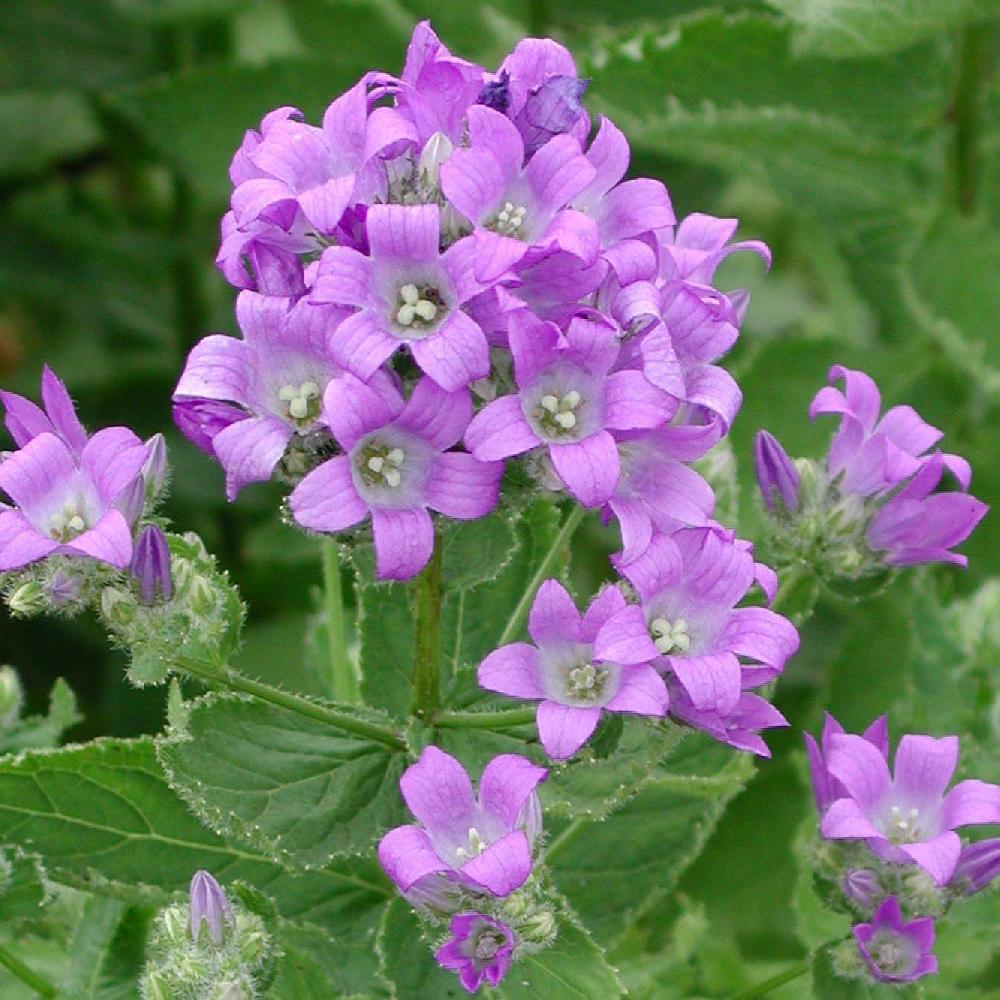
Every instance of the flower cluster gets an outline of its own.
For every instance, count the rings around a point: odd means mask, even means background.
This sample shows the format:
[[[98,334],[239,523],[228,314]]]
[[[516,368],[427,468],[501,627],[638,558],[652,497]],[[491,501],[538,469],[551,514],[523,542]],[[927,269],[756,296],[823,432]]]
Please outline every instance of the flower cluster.
[[[421,825],[398,826],[383,837],[378,850],[379,860],[392,881],[442,940],[435,957],[442,966],[457,972],[465,989],[474,993],[484,980],[495,987],[517,956],[546,946],[555,934],[556,918],[547,905],[533,861],[540,841],[542,816],[536,788],[547,776],[547,771],[516,754],[495,756],[483,770],[477,797],[465,770],[455,758],[431,745],[403,775],[399,783],[406,804]],[[448,926],[449,932],[442,936],[441,926]]]
[[[884,715],[860,735],[847,734],[835,719],[827,715],[820,744],[809,733],[805,736],[824,849],[817,853],[816,872],[829,886],[833,903],[871,921],[858,923],[852,928],[862,969],[881,982],[907,982],[936,971],[936,961],[931,952],[934,939],[934,918],[943,914],[954,901],[982,889],[1000,875],[1000,840],[994,838],[965,845],[955,829],[971,825],[1000,824],[1000,786],[969,778],[948,788],[958,761],[958,738],[905,735],[899,741],[890,775],[888,728]]]
[[[452,55],[425,22],[415,28],[401,75],[372,71],[329,106],[320,127],[307,124],[295,108],[278,108],[247,134],[231,165],[233,190],[217,264],[239,293],[236,312],[242,339],[213,334],[194,347],[174,394],[176,422],[190,439],[222,463],[231,500],[248,484],[277,477],[294,487],[287,509],[299,526],[327,534],[371,523],[379,578],[408,579],[430,559],[433,537],[432,511],[453,519],[481,518],[497,505],[506,460],[515,458],[539,488],[564,492],[620,524],[626,561],[641,557],[655,535],[712,524],[713,490],[690,466],[726,433],[741,403],[738,385],[716,362],[734,343],[747,301],[745,292],[724,294],[711,285],[716,266],[734,250],[749,249],[770,261],[765,245],[733,242],[736,221],[695,214],[677,224],[665,185],[648,177],[624,181],[631,154],[623,132],[604,118],[595,130],[580,100],[586,88],[568,51],[550,39],[524,39],[494,72]]]
[[[961,457],[934,449],[944,433],[923,421],[912,407],[898,404],[881,415],[881,393],[867,374],[836,365],[829,370],[830,383],[843,382],[843,389],[831,384],[819,390],[809,408],[810,419],[827,414],[840,416],[840,425],[831,443],[824,467],[804,458],[793,462],[773,436],[762,430],[755,440],[755,465],[762,496],[775,530],[775,541],[789,557],[811,563],[827,579],[853,581],[890,567],[942,561],[965,566],[967,558],[950,550],[968,537],[989,508],[967,492],[971,478],[970,465]],[[947,472],[958,485],[957,491],[936,492]]]

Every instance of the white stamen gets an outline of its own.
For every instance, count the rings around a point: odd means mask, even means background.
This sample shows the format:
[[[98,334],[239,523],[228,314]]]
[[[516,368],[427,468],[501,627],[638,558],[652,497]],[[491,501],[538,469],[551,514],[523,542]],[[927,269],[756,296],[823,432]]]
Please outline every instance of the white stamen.
[[[541,407],[551,413],[557,412],[559,405],[559,400],[555,395],[549,394],[542,397],[540,401]]]
[[[299,392],[300,396],[306,399],[311,399],[318,398],[320,393],[319,386],[314,381],[306,381],[300,387]]]
[[[292,417],[296,419],[303,419],[307,415],[308,409],[308,403],[306,399],[299,397],[290,401],[288,405],[289,412]]]
[[[436,317],[438,309],[434,303],[425,299],[420,299],[413,307],[416,314],[426,322],[430,322]]]
[[[488,845],[475,827],[469,827],[468,834],[469,848],[458,848],[455,853],[458,857],[464,861],[480,855],[485,850]]]
[[[673,652],[684,654],[690,649],[691,641],[688,624],[685,619],[679,618],[671,623],[667,618],[660,617],[653,620],[650,624],[649,629],[655,645],[662,655]]]
[[[367,465],[370,470],[376,473],[381,472],[385,459],[381,456],[373,456],[367,460]]]
[[[575,390],[571,390],[563,396],[560,402],[560,409],[570,410],[578,406],[581,401],[581,394]]]
[[[285,384],[279,391],[279,399],[283,401],[288,402],[295,398],[298,394],[298,392],[293,385]]]
[[[86,526],[85,521],[78,515],[73,515],[66,524],[67,530],[77,533],[82,532]]]
[[[401,482],[401,474],[396,468],[390,468],[385,470],[383,474],[388,487],[395,488],[399,486]]]
[[[408,327],[412,324],[416,315],[416,311],[414,306],[409,304],[404,304],[397,313],[396,320],[401,326]]]
[[[405,304],[413,306],[417,304],[420,300],[419,290],[416,285],[409,283],[400,288],[399,293],[402,300]]]
[[[574,413],[570,411],[562,411],[555,414],[553,418],[561,427],[568,430],[574,428],[577,422],[577,419]]]
[[[397,466],[398,466],[403,462],[405,455],[403,449],[396,447],[390,450],[386,456],[390,462]]]

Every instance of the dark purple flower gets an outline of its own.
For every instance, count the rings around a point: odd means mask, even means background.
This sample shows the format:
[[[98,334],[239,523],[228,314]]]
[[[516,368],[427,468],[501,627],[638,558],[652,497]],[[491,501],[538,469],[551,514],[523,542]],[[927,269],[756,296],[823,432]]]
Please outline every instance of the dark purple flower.
[[[1000,876],[1000,838],[992,838],[964,846],[953,876],[949,885],[966,895],[970,895],[984,889]]]
[[[313,305],[304,299],[294,300],[243,292],[237,297],[236,314],[244,339],[212,334],[193,347],[174,393],[174,415],[179,427],[193,442],[215,454],[226,472],[227,495],[232,501],[245,485],[268,480],[295,435],[308,435],[316,429],[324,390],[339,370],[331,359],[331,347],[338,325],[349,312],[338,307]]]
[[[670,536],[656,535],[640,558],[627,564],[616,560],[619,569],[635,587],[641,599],[646,625],[659,654],[655,665],[686,692],[694,709],[727,717],[736,710],[745,689],[755,687],[778,675],[798,647],[798,632],[785,617],[763,607],[736,607],[758,579],[760,571],[749,548],[726,532],[713,527],[683,529]]]
[[[520,642],[506,645],[489,654],[479,666],[477,676],[481,687],[514,697],[540,700],[537,713],[538,734],[547,753],[556,760],[570,757],[590,738],[604,710],[659,717],[666,713],[669,701],[663,680],[649,664],[659,653],[649,637],[640,608],[627,605],[619,589],[608,586],[596,597],[582,618],[566,589],[556,580],[547,580],[539,589],[529,614],[528,629],[535,645]]]
[[[519,755],[507,754],[494,757],[484,769],[477,799],[467,773],[455,758],[430,745],[400,778],[400,787],[407,805],[420,824],[397,827],[385,835],[377,848],[380,863],[400,891],[415,904],[433,894],[436,882],[456,883],[472,892],[504,897],[520,887],[531,873],[533,850],[541,831],[541,813],[535,788],[549,773]]]
[[[831,737],[836,734],[844,734],[844,728],[830,713],[824,713],[824,723],[820,747],[810,733],[804,733],[814,796],[818,812],[822,816],[833,801],[848,795],[847,789],[828,771],[826,763],[831,751]],[[888,720],[886,715],[881,715],[864,731],[863,738],[873,745],[884,758],[888,758],[889,749]]]
[[[501,113],[505,113],[510,103],[509,72],[501,71],[494,80],[486,82],[480,92],[476,102]]]
[[[432,555],[434,530],[428,507],[452,518],[466,520],[485,516],[497,503],[503,463],[484,462],[466,453],[449,450],[459,441],[471,415],[471,400],[467,390],[448,393],[429,378],[420,379],[406,404],[397,391],[388,386],[380,392],[347,373],[331,382],[323,398],[322,418],[345,453],[329,459],[306,476],[291,495],[290,504],[295,521],[307,528],[323,532],[342,531],[371,515],[379,579],[408,579],[420,570]]]
[[[937,972],[937,960],[932,951],[935,937],[934,920],[928,916],[904,922],[898,900],[895,896],[888,896],[874,913],[871,923],[856,924],[852,929],[860,953],[874,978],[882,983],[906,983]]]
[[[617,487],[620,471],[619,449],[610,431],[650,428],[664,424],[673,411],[669,398],[650,384],[639,371],[627,370],[610,373],[619,352],[613,328],[602,320],[576,317],[563,335],[554,324],[540,322],[526,314],[511,325],[510,342],[518,393],[496,399],[474,417],[465,436],[466,446],[481,460],[501,459],[545,446],[557,474],[584,506],[598,506],[607,502]]]
[[[5,425],[16,445],[21,449],[34,438],[43,433],[53,434],[60,438],[78,462],[89,437],[77,416],[74,405],[64,384],[46,364],[41,379],[41,394],[44,410],[23,396],[0,390],[0,399],[5,409]]]
[[[111,427],[92,435],[83,447],[78,460],[63,438],[46,431],[32,438],[22,449],[8,455],[0,464],[0,488],[17,506],[0,506],[0,572],[17,569],[55,553],[91,557],[123,569],[132,558],[132,535],[130,523],[119,507],[133,493],[136,482],[142,485],[141,470],[148,456],[146,447],[134,433],[122,427]]]
[[[464,913],[453,916],[450,925],[451,937],[435,954],[435,958],[442,967],[458,973],[461,984],[470,993],[477,992],[484,979],[492,986],[498,985],[510,968],[515,941],[513,933],[506,924],[479,913]]]
[[[765,504],[769,511],[774,512],[777,502],[787,511],[794,512],[798,510],[799,503],[798,494],[799,478],[794,464],[775,437],[766,431],[762,430],[756,434],[754,441],[754,462],[757,481]]]
[[[600,243],[597,226],[585,216],[567,206],[593,181],[596,169],[585,158],[576,139],[562,134],[546,143],[524,165],[524,150],[519,132],[507,117],[480,104],[468,110],[469,147],[456,150],[441,168],[441,188],[449,203],[475,226],[476,277],[483,281],[492,281],[526,257],[526,264],[558,249],[569,253],[588,265],[596,259]]]
[[[530,158],[549,141],[554,137],[574,131],[584,113],[582,99],[590,81],[571,75],[554,75],[531,91],[514,122],[523,140],[525,157]]]
[[[226,927],[232,928],[235,924],[233,912],[224,892],[213,876],[205,870],[199,870],[193,877],[190,884],[190,928],[192,940],[198,943],[202,933],[202,926],[206,927],[210,939],[215,947],[222,947]]]
[[[323,252],[310,301],[350,307],[357,310],[341,323],[331,341],[331,361],[365,381],[402,346],[407,345],[419,367],[446,390],[455,391],[490,373],[489,348],[483,331],[461,306],[487,288],[472,276],[475,248],[472,237],[458,240],[442,255],[439,251],[441,209],[436,205],[373,205],[366,216],[371,257],[345,246],[333,246]]]
[[[862,839],[877,856],[894,863],[915,863],[927,871],[939,886],[950,881],[960,857],[961,841],[954,828],[973,824],[1000,823],[1000,787],[977,780],[964,780],[945,793],[957,763],[959,744],[957,736],[938,738],[920,735],[904,735],[898,745],[891,778],[886,759],[878,748],[861,736],[832,733],[825,768],[842,784],[847,794],[831,803],[821,821],[821,834],[828,839]]]
[[[170,553],[167,541],[162,529],[154,525],[147,525],[141,531],[135,545],[129,569],[138,583],[141,596],[145,604],[152,604],[159,600],[169,601],[172,594],[172,584],[170,572]]]

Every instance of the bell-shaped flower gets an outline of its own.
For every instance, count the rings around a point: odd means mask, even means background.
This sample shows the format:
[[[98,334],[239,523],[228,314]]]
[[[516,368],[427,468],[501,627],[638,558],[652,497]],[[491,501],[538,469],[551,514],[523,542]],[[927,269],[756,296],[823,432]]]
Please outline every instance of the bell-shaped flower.
[[[845,733],[843,727],[828,711],[824,716],[824,724],[820,743],[809,733],[804,733],[813,792],[818,812],[822,816],[833,801],[848,795],[847,789],[828,771],[827,763],[831,750],[831,737]],[[886,715],[882,715],[872,722],[861,736],[871,744],[887,759],[889,751],[888,719]]]
[[[111,426],[91,436],[80,453],[79,462],[63,438],[46,431],[32,438],[23,448],[8,455],[0,465],[0,489],[16,506],[0,505],[0,572],[18,569],[55,553],[93,558],[123,569],[132,559],[133,542],[130,520],[120,507],[128,504],[137,484],[142,491],[141,471],[148,455],[146,446],[130,429]]]
[[[922,917],[904,922],[898,899],[894,896],[888,896],[875,912],[870,923],[857,924],[852,929],[859,951],[873,978],[882,983],[907,983],[937,972],[937,960],[932,951],[935,938],[934,920],[930,917]]]
[[[516,754],[504,754],[490,760],[482,774],[477,797],[467,773],[458,760],[434,746],[428,746],[400,778],[400,789],[408,808],[420,824],[397,827],[383,836],[378,849],[379,862],[402,894],[415,902],[434,896],[435,883],[452,883],[472,893],[505,897],[521,886],[531,874],[533,852],[541,831],[541,812],[535,788],[547,777],[547,770]]]
[[[763,729],[788,726],[788,722],[780,712],[766,700],[750,692],[742,692],[733,707],[723,711],[712,709],[700,709],[694,703],[684,687],[668,677],[668,687],[670,694],[670,715],[676,720],[703,732],[719,742],[768,759],[772,754],[760,734]]]
[[[435,953],[435,958],[441,967],[458,973],[463,988],[470,993],[476,992],[485,980],[491,986],[497,986],[510,968],[516,940],[512,930],[502,922],[480,913],[461,913],[452,917],[450,925],[451,936]]]
[[[236,313],[243,339],[214,334],[202,339],[190,353],[173,397],[175,422],[194,443],[216,455],[226,472],[227,496],[232,501],[247,484],[268,480],[295,435],[307,436],[317,429],[323,394],[330,381],[340,371],[331,358],[331,346],[338,325],[349,312],[338,307],[313,305],[304,299],[292,300],[246,291],[237,296]]]
[[[461,239],[440,254],[441,210],[437,205],[372,205],[366,218],[370,257],[346,246],[331,246],[322,254],[310,301],[349,307],[355,311],[340,324],[331,342],[331,358],[336,364],[366,381],[399,349],[406,345],[419,367],[447,391],[454,391],[490,374],[489,346],[481,327],[462,309],[465,303],[488,288],[473,276],[475,249],[472,237]]]
[[[770,268],[771,254],[767,245],[760,241],[748,241],[730,242],[738,226],[738,220],[719,218],[701,213],[693,213],[684,218],[675,229],[666,233],[667,238],[660,241],[660,275],[665,280],[680,280],[697,285],[710,285],[716,269],[722,261],[732,253],[747,250],[758,254]]]
[[[489,654],[478,667],[477,679],[483,688],[513,697],[540,701],[536,715],[539,736],[546,751],[553,759],[569,758],[591,737],[604,711],[660,717],[667,713],[668,701],[665,683],[649,663],[659,654],[647,633],[640,608],[627,604],[617,587],[605,587],[582,617],[566,590],[557,580],[547,580],[538,590],[529,615],[528,630],[534,644],[520,642],[506,645]]]
[[[775,437],[765,430],[760,430],[754,437],[754,464],[756,477],[763,501],[768,510],[773,513],[778,505],[785,511],[793,513],[798,510],[799,504],[798,490],[799,478],[793,462]]]
[[[653,387],[638,370],[611,371],[619,352],[614,328],[602,319],[579,316],[572,320],[563,336],[554,324],[542,323],[526,314],[511,325],[510,344],[518,393],[497,398],[474,417],[465,436],[466,446],[481,460],[501,459],[544,446],[560,479],[582,504],[593,507],[606,503],[613,495],[620,477],[619,451],[611,430],[632,430],[662,426],[674,412],[670,398]]]
[[[616,560],[619,569],[635,587],[641,599],[646,625],[659,654],[655,665],[686,691],[694,709],[728,716],[736,709],[743,691],[766,682],[779,674],[799,643],[797,630],[786,618],[765,607],[736,607],[755,583],[761,583],[761,572],[748,546],[718,528],[684,528],[671,536],[657,535],[640,558],[627,564]]]
[[[971,824],[1000,824],[1000,786],[973,779],[962,781],[946,792],[958,760],[959,740],[954,736],[939,738],[921,735],[904,735],[898,744],[892,776],[881,750],[862,737],[848,734],[832,734],[825,767],[848,793],[830,804],[821,822],[821,834],[828,839],[863,839],[874,853],[889,862],[918,864],[940,885],[946,884],[953,875],[961,853],[961,841],[954,829]]]
[[[15,393],[0,390],[0,398],[5,410],[4,424],[18,448],[22,448],[35,437],[44,433],[54,434],[62,440],[78,461],[89,438],[76,413],[75,407],[64,384],[46,364],[41,379],[41,396],[43,407]]]
[[[460,440],[471,416],[471,400],[467,390],[448,393],[429,378],[420,379],[407,402],[391,386],[379,391],[347,373],[331,382],[324,396],[321,418],[345,453],[330,458],[304,477],[290,497],[290,507],[297,524],[318,532],[340,532],[371,516],[376,556],[376,569],[379,579],[407,580],[429,561],[434,545],[434,530],[428,507],[455,519],[474,519],[486,515],[497,503],[503,463],[484,462],[467,453],[449,450]]]

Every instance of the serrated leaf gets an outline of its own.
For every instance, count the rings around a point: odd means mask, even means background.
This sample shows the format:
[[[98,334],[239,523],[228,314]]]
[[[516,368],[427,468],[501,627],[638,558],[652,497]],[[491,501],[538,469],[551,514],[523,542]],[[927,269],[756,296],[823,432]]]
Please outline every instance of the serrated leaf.
[[[751,761],[730,751],[722,768],[709,774],[692,773],[696,756],[689,756],[687,768],[670,774],[670,762],[643,784],[637,794],[599,823],[575,821],[550,841],[545,853],[555,881],[587,925],[602,942],[610,945],[631,917],[669,892],[685,869],[698,855],[731,798],[741,789],[754,770]],[[714,749],[699,738],[691,743],[701,742],[710,759],[716,759]]]
[[[442,585],[448,589],[459,590],[496,578],[515,555],[519,544],[511,519],[513,515],[506,511],[495,511],[486,517],[471,521],[461,522],[442,519],[438,522],[442,549]]]
[[[191,705],[185,730],[160,740],[156,750],[173,789],[187,802],[202,821],[217,833],[255,846],[284,864],[299,867],[321,866],[338,855],[366,853],[386,829],[406,819],[398,791],[398,779],[406,763],[402,753],[271,704],[239,697],[213,695]]]
[[[50,895],[45,882],[45,873],[41,858],[37,855],[26,852],[20,846],[0,848],[0,922],[21,919],[33,919],[41,916],[41,908]],[[8,872],[4,878],[4,868]]]
[[[208,869],[223,883],[237,878],[251,883],[275,900],[284,917],[317,924],[335,935],[370,937],[391,891],[376,862],[371,858],[348,860],[300,876],[287,873],[260,852],[232,845],[201,825],[167,784],[150,738],[134,740],[102,740],[57,751],[26,753],[17,758],[0,761],[0,839],[34,850],[45,858],[50,879],[77,886],[96,885],[110,893],[162,902],[165,894],[185,890],[195,870]]]
[[[359,586],[356,591],[359,614],[361,689],[367,703],[388,712],[398,719],[407,718],[411,707],[415,627],[411,590],[406,584],[386,582]]]
[[[437,966],[432,953],[435,943],[427,940],[423,927],[408,904],[403,899],[395,899],[387,908],[378,934],[377,945],[380,973],[391,986],[391,995],[399,1000],[412,997],[459,998],[466,994],[455,975]]]
[[[891,53],[925,39],[936,38],[968,21],[996,16],[997,8],[994,0],[881,0],[876,4],[851,0],[765,0],[768,4],[791,19],[796,25],[796,44],[801,49],[836,57]]]
[[[66,730],[81,721],[82,717],[77,710],[76,698],[69,686],[62,678],[58,678],[50,691],[48,713],[16,720],[0,730],[0,753],[13,753],[21,750],[53,747],[57,745]]]

